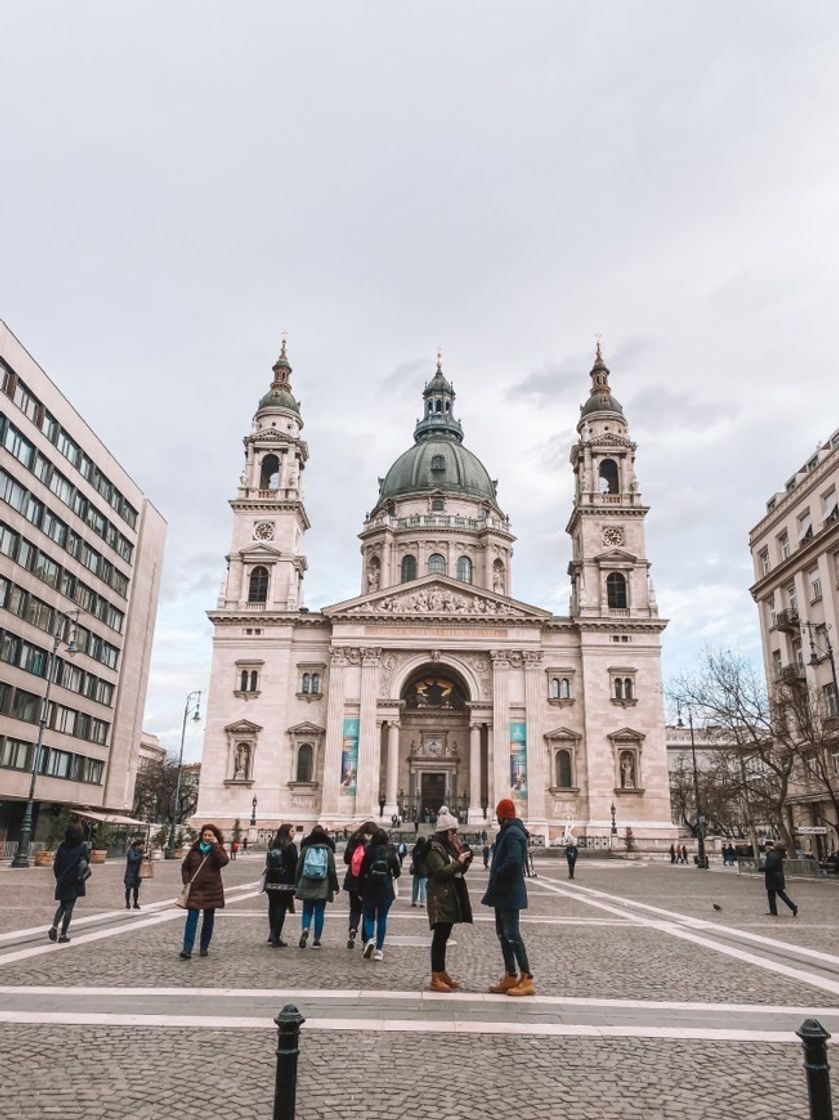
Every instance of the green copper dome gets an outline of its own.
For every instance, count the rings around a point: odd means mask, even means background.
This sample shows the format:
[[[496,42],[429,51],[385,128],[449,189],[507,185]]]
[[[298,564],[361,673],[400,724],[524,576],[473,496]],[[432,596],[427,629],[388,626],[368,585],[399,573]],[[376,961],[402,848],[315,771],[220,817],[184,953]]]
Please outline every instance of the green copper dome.
[[[417,423],[414,434],[415,444],[395,461],[380,484],[379,502],[397,496],[419,491],[444,491],[496,502],[496,487],[480,460],[462,445],[463,433],[460,423],[453,415],[454,389],[442,373],[440,354],[434,376],[423,390],[424,415]]]
[[[292,369],[287,357],[285,337],[282,342],[280,355],[273,367],[274,376],[271,387],[259,402],[258,411],[268,408],[279,408],[289,410],[299,415],[300,409],[297,401],[290,390],[290,376]]]
[[[621,405],[611,393],[608,379],[610,371],[603,360],[600,343],[597,341],[595,361],[591,371],[592,385],[589,398],[581,408],[581,415],[585,416],[595,412],[606,411],[615,412],[623,417],[623,410]]]

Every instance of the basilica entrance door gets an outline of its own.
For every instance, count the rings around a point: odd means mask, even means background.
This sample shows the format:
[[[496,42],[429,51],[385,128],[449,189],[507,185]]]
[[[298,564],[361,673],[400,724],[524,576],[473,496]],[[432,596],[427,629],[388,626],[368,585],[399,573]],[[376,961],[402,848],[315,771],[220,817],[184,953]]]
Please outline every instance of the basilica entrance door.
[[[423,772],[420,776],[421,780],[420,791],[420,800],[422,813],[429,811],[435,816],[445,803],[446,783],[446,774],[439,772]]]

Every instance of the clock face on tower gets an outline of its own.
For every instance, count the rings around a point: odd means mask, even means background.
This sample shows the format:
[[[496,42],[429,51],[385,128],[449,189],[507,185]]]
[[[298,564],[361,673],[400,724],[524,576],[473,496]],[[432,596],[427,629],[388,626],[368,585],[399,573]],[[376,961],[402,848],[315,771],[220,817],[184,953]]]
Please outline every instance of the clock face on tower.
[[[260,541],[268,541],[273,539],[274,535],[274,525],[272,522],[264,521],[262,522],[257,522],[254,527],[253,534],[254,539]]]
[[[611,546],[621,546],[624,542],[624,537],[622,529],[615,527],[609,527],[603,530],[602,538],[604,544]]]

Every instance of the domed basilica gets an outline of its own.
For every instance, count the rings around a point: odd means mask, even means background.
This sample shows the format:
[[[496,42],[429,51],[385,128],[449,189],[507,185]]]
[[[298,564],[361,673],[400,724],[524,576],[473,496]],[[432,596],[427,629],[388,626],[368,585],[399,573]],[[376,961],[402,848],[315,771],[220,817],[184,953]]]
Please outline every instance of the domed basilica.
[[[217,609],[211,611],[214,651],[197,816],[265,836],[281,823],[346,827],[370,818],[429,821],[444,803],[468,826],[483,827],[500,797],[513,797],[531,832],[549,842],[569,830],[590,845],[633,844],[646,848],[667,846],[675,835],[670,816],[660,665],[661,620],[654,600],[644,539],[645,514],[635,472],[635,448],[598,346],[570,460],[576,485],[567,531],[572,541],[570,616],[561,617],[510,595],[514,535],[482,460],[465,447],[452,387],[439,362],[422,393],[423,409],[412,444],[379,480],[378,496],[362,527],[361,594],[316,612],[303,606],[307,519],[301,482],[308,458],[300,407],[290,385],[291,370],[284,342],[271,386],[261,399],[245,447],[245,462],[233,508],[233,539]]]

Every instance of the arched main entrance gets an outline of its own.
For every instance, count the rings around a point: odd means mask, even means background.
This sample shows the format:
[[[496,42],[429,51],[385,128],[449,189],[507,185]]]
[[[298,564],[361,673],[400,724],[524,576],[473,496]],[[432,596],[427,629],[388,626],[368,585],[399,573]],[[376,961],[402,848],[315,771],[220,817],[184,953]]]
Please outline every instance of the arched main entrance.
[[[465,814],[468,804],[469,780],[469,737],[468,686],[452,667],[431,663],[418,668],[407,679],[400,694],[403,705],[400,740],[401,773],[408,781],[400,790],[400,814],[408,820],[433,821],[442,804],[459,814]]]

